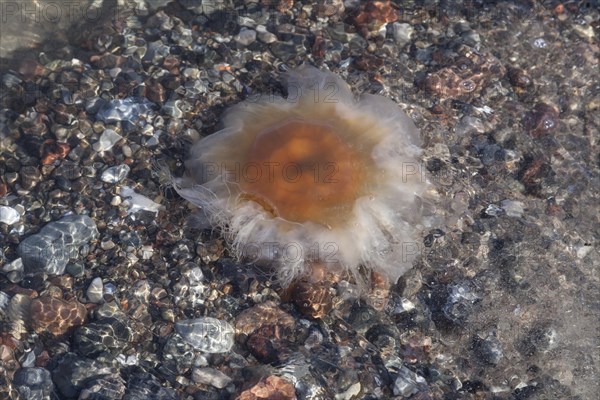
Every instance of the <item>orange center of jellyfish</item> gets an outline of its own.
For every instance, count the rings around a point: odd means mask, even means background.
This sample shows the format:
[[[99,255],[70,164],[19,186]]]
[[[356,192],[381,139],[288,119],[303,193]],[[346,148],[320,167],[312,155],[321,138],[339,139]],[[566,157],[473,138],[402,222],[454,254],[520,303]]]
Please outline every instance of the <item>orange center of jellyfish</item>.
[[[348,145],[331,126],[295,120],[258,134],[244,166],[240,188],[242,192],[242,198],[255,201],[273,215],[295,222],[310,221],[329,226],[345,221],[353,206],[355,200],[364,194],[365,155]]]

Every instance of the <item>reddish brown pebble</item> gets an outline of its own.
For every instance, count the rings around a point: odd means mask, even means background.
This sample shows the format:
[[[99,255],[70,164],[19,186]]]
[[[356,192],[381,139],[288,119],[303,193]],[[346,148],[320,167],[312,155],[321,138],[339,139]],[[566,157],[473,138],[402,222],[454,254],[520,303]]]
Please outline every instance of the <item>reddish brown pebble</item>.
[[[424,79],[420,82],[420,86],[430,93],[445,98],[459,99],[464,101],[471,99],[485,87],[489,85],[494,81],[503,77],[506,73],[506,68],[501,64],[499,60],[489,53],[480,53],[466,46],[464,46],[458,49],[457,56],[447,58],[441,53],[437,53],[438,63],[447,65],[446,66],[434,72],[427,74]]]
[[[354,64],[357,69],[364,71],[374,71],[383,65],[384,60],[380,57],[373,55],[365,54],[360,56],[355,60]]]
[[[297,399],[293,385],[279,376],[271,376],[262,379],[252,387],[242,392],[236,399],[239,400],[256,400],[260,399],[279,400],[293,400]]]
[[[157,103],[164,103],[166,95],[166,91],[164,87],[158,82],[154,80],[151,80],[146,83],[146,97],[151,101]]]
[[[324,57],[326,53],[328,43],[327,39],[324,39],[321,35],[317,35],[315,39],[314,43],[312,47],[312,52],[313,56],[320,58]]]
[[[370,36],[370,32],[377,32],[384,24],[396,21],[398,18],[397,12],[391,1],[368,1],[364,2],[361,2],[359,11],[354,18],[354,25],[362,32],[364,36]]]
[[[343,15],[345,8],[344,2],[341,0],[326,0],[318,3],[317,10],[319,16],[325,16],[330,18]]]
[[[283,301],[292,301],[301,313],[311,318],[318,319],[325,317],[331,310],[333,306],[333,296],[331,290],[332,286],[340,280],[344,275],[339,266],[320,263],[313,263],[308,273],[295,281],[286,289],[280,294]]]
[[[558,4],[553,10],[556,15],[564,14],[565,8],[563,4]]]
[[[126,58],[121,56],[115,55],[110,53],[106,53],[101,55],[94,55],[89,58],[93,66],[100,69],[108,68],[112,68],[120,66],[126,62]]]
[[[288,342],[293,339],[295,324],[295,319],[290,315],[277,307],[276,303],[272,301],[267,301],[244,311],[236,318],[235,325],[235,330],[238,335],[247,335],[246,348],[258,359],[264,362],[268,363],[276,361],[279,354],[283,353]]]
[[[240,313],[236,319],[235,324],[235,329],[237,334],[242,334],[249,335],[265,325],[278,325],[285,329],[293,329],[295,325],[295,319],[290,315],[277,307],[274,301],[268,301],[264,303],[259,304]]]
[[[70,150],[70,146],[65,143],[58,143],[52,140],[48,140],[44,143],[43,150],[43,157],[41,161],[41,165],[49,165],[54,163],[58,159],[64,159],[68,154]]]
[[[277,4],[277,10],[282,13],[286,13],[288,11],[293,7],[294,1],[292,0],[261,0],[261,4],[264,6],[273,6],[276,2]]]
[[[536,158],[530,155],[526,155],[520,164],[520,168],[516,178],[523,184],[528,193],[537,193],[541,189],[544,179],[553,173],[551,165],[547,161],[542,158]]]
[[[263,363],[272,363],[278,360],[278,355],[285,353],[287,339],[292,332],[282,332],[277,325],[264,325],[255,332],[251,334],[246,343],[247,348],[252,354],[255,357]]]
[[[532,80],[524,70],[520,68],[508,68],[508,77],[512,86],[516,89],[522,90],[532,85]]]
[[[83,324],[87,314],[86,308],[76,300],[67,301],[47,296],[43,296],[33,300],[32,299],[30,311],[33,328],[38,334],[46,331],[56,336],[64,334],[72,328]]]
[[[551,133],[556,129],[559,119],[559,113],[557,109],[550,105],[542,103],[538,103],[531,112],[527,113],[523,119],[523,124],[528,133],[535,138],[537,138],[543,135]]]
[[[329,291],[330,284],[322,283],[312,283],[305,280],[301,280],[291,286],[292,296],[292,300],[300,312],[306,316],[316,319],[320,319],[326,316],[332,308],[332,297]]]
[[[36,357],[35,365],[38,367],[45,367],[50,359],[51,358],[49,354],[46,350],[43,350],[40,354],[40,355]]]
[[[180,63],[179,58],[173,55],[169,55],[164,59],[163,63],[163,67],[170,71],[172,73],[177,72],[179,71],[175,69],[179,66]]]

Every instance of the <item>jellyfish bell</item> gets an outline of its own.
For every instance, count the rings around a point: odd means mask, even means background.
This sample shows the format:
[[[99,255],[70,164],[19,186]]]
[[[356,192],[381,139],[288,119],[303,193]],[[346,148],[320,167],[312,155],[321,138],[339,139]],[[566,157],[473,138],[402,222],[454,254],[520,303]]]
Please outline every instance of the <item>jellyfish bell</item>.
[[[233,251],[238,257],[273,267],[283,286],[318,269],[310,267],[317,265],[348,271],[359,281],[361,265],[394,281],[410,268],[419,251],[417,236],[424,222],[421,212],[422,198],[430,187],[419,162],[421,151],[418,131],[411,119],[392,101],[382,96],[366,95],[355,98],[346,83],[336,75],[306,65],[288,72],[284,79],[287,89],[287,97],[267,95],[239,103],[226,112],[222,129],[194,144],[186,163],[187,175],[174,181],[174,186],[180,195],[202,209],[211,225],[221,228]]]

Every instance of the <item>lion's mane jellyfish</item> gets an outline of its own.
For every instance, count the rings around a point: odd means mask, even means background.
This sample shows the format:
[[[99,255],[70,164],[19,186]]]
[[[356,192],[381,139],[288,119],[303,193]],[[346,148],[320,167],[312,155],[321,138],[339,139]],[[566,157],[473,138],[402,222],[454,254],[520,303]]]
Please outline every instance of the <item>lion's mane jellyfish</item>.
[[[410,268],[419,248],[418,234],[422,226],[422,199],[429,186],[423,174],[419,158],[421,152],[419,134],[413,122],[393,101],[381,96],[364,94],[357,99],[342,78],[307,65],[288,72],[284,78],[288,97],[265,95],[239,103],[226,112],[222,129],[193,144],[186,166],[187,176],[175,180],[175,187],[182,196],[200,208],[212,226],[221,228],[232,250],[238,257],[272,267],[284,287],[298,278],[309,276],[316,267],[349,272],[359,283],[367,270],[378,273],[393,282]]]

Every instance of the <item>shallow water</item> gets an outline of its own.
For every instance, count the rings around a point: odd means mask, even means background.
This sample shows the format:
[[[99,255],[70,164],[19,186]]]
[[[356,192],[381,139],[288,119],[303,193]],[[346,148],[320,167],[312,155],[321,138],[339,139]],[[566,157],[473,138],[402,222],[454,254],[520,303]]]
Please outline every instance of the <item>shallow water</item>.
[[[103,390],[111,398],[148,399],[153,389],[161,397],[225,398],[249,386],[276,386],[291,399],[363,398],[560,399],[595,399],[599,390],[598,315],[599,225],[597,203],[600,182],[598,90],[598,1],[546,1],[462,2],[394,2],[381,13],[364,10],[360,19],[357,1],[319,3],[344,4],[346,8],[311,8],[308,2],[276,0],[177,0],[157,11],[162,0],[144,2],[146,11],[114,1],[74,2],[0,2],[0,54],[3,67],[27,72],[1,74],[0,110],[0,355],[0,390],[36,388],[73,397]],[[190,205],[164,188],[162,177],[152,173],[152,165],[165,165],[179,176],[191,142],[215,132],[224,109],[257,93],[283,94],[276,82],[281,72],[304,61],[340,75],[356,93],[381,94],[395,101],[419,126],[427,171],[443,203],[439,229],[424,231],[422,256],[395,286],[375,286],[366,301],[355,301],[348,278],[327,272],[321,282],[301,282],[288,292],[280,292],[263,270],[230,259],[223,242],[227,232],[189,226]],[[91,216],[100,236],[84,243],[59,276],[29,275],[18,246],[69,213]],[[197,354],[175,325],[200,319],[207,316],[234,325],[237,335],[232,352],[216,357]],[[221,331],[202,325],[190,332],[203,339]],[[207,14],[209,3],[230,7]],[[97,361],[90,358],[100,353],[111,355]],[[375,22],[385,20],[383,31]]]

